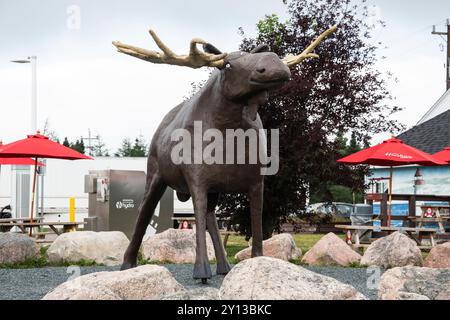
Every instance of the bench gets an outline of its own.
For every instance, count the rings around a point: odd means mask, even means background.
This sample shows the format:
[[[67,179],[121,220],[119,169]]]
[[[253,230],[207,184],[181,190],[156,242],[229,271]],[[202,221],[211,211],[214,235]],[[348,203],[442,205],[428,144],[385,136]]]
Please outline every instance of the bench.
[[[352,240],[355,239],[355,243],[351,245],[356,248],[363,248],[366,246],[361,244],[360,239],[362,237],[369,231],[376,232],[385,232],[389,234],[396,232],[401,232],[406,234],[418,244],[423,250],[427,250],[435,246],[436,246],[435,236],[437,232],[437,229],[425,228],[411,228],[403,227],[405,228],[386,227],[364,226],[354,226],[336,225],[336,228],[347,231],[352,233]],[[422,245],[423,239],[425,237],[429,238],[431,243],[431,247],[425,246]]]

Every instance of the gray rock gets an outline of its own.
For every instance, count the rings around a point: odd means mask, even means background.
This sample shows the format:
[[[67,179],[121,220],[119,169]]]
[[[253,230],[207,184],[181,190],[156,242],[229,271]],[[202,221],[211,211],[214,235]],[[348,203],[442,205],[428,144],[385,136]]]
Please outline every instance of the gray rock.
[[[405,292],[399,292],[399,300],[419,300],[423,301],[430,300],[429,298],[423,295],[413,293]]]
[[[450,269],[437,269],[408,266],[391,269],[385,272],[381,278],[379,289],[379,298],[383,300],[401,300],[410,297],[423,298],[425,297],[431,300],[450,300]]]
[[[186,290],[186,291],[162,297],[161,300],[219,300],[219,290],[216,288],[210,287],[207,287],[203,288],[195,288]]]
[[[357,263],[361,260],[361,256],[351,248],[341,239],[333,233],[329,233],[316,243],[305,255],[302,260],[302,262],[309,265],[324,266],[348,266],[353,263]]]
[[[79,277],[62,284],[47,294],[42,300],[155,300],[165,296],[181,293],[185,291],[184,287],[175,280],[171,274],[166,268],[154,265],[147,265],[136,268],[123,271],[104,272],[94,273]]]
[[[276,235],[269,239],[263,242],[263,248],[264,256],[276,258],[288,261],[293,259],[297,259],[301,258],[302,254],[301,250],[297,247],[292,235],[286,233],[282,234]],[[252,246],[237,253],[234,257],[239,261],[245,260],[251,258],[251,254]]]
[[[142,254],[144,258],[150,261],[180,264],[191,264],[195,263],[196,253],[196,235],[194,230],[168,229],[170,230],[152,236],[142,243]],[[207,235],[207,253],[210,261],[215,259],[214,249],[212,241],[208,232]]]
[[[420,249],[414,241],[407,236],[399,232],[396,232],[388,236],[377,240],[369,246],[362,258],[360,264],[370,266],[374,265],[382,267],[386,269],[411,265],[416,266],[423,266],[423,260]]]
[[[258,257],[241,262],[233,268],[229,274],[225,277],[219,292],[220,299],[227,300],[236,300],[240,299],[245,300],[361,300],[366,298],[352,286],[344,284],[332,278],[315,273],[293,264],[282,260],[268,257]]]
[[[81,231],[62,234],[54,241],[47,251],[48,259],[51,263],[68,262],[78,262],[82,260],[93,261],[98,264],[102,264],[108,266],[113,266],[122,264],[124,254],[128,246],[129,241],[125,234],[121,232],[103,232]]]
[[[27,260],[37,258],[39,254],[38,248],[34,240],[27,235],[12,233],[0,233],[0,264],[14,264],[24,262]]]

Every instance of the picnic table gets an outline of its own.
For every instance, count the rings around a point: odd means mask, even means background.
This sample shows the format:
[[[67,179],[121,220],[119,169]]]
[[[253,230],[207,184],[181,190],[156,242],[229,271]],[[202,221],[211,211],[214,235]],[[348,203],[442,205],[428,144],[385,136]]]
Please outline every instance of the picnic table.
[[[437,232],[437,229],[427,228],[412,228],[404,227],[400,228],[392,227],[362,226],[361,226],[336,225],[336,228],[349,231],[352,233],[352,239],[355,239],[355,243],[352,247],[359,248],[363,248],[369,246],[360,243],[360,238],[370,231],[375,232],[385,232],[389,234],[399,231],[406,234],[417,243],[419,247],[423,250],[428,250],[435,246],[436,246],[435,236]],[[422,242],[424,237],[430,238],[431,246],[423,246]]]
[[[9,232],[15,225],[13,224],[18,223],[27,223],[31,222],[31,219],[29,218],[6,218],[4,219],[0,219],[0,224],[8,224],[6,225],[0,226],[0,232]],[[42,221],[44,219],[41,217],[36,217],[38,218],[33,218],[33,221],[38,222]]]
[[[33,219],[33,223],[31,223],[30,219],[0,219],[0,227],[15,227],[19,228],[23,234],[30,232],[26,229],[29,229],[48,226],[55,234],[59,235],[69,232],[76,231],[78,226],[87,224],[84,222],[43,222],[43,218],[37,220]],[[62,227],[62,231],[61,231],[56,227]],[[7,221],[9,220],[17,220],[15,221]]]
[[[422,212],[420,217],[409,217],[407,218],[420,228],[422,228],[424,223],[438,223],[439,229],[439,234],[444,234],[446,231],[444,226],[446,222],[450,222],[450,214],[447,213],[450,211],[450,205],[426,205],[421,207]]]

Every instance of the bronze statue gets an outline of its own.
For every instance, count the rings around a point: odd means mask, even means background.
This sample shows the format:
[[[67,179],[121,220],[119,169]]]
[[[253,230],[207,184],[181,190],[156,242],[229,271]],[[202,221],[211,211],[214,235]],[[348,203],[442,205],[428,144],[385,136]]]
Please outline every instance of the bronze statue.
[[[125,254],[122,270],[135,267],[141,242],[155,209],[167,186],[173,188],[181,201],[187,201],[192,197],[194,206],[196,225],[196,260],[194,268],[194,279],[200,279],[205,283],[212,276],[206,248],[206,229],[210,233],[214,246],[217,262],[217,274],[227,274],[231,269],[221,240],[215,214],[219,193],[247,193],[251,207],[252,247],[252,257],[263,256],[262,239],[262,211],[264,178],[261,174],[261,164],[208,164],[174,163],[172,156],[173,149],[178,143],[172,139],[173,132],[181,128],[194,135],[194,122],[200,122],[204,130],[215,129],[225,134],[227,129],[263,130],[261,119],[257,113],[259,106],[265,103],[269,91],[277,88],[290,80],[291,74],[290,69],[305,59],[319,57],[312,52],[321,42],[335,31],[335,26],[325,32],[300,55],[289,55],[282,60],[265,45],[260,45],[249,53],[245,52],[223,53],[210,44],[200,39],[191,40],[189,55],[177,55],[168,48],[151,29],[150,34],[162,52],[147,50],[113,41],[118,51],[153,63],[166,64],[195,68],[206,67],[216,68],[206,85],[194,96],[176,107],[165,117],[154,136],[151,144],[148,158],[147,181],[144,199],[139,209],[139,215],[131,242]],[[198,43],[203,45],[203,52],[197,48]]]

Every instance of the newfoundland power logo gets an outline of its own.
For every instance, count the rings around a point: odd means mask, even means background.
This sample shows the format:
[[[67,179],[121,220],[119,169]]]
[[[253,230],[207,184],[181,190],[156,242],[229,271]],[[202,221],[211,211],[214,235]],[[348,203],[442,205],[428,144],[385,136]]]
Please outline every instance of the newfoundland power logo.
[[[390,157],[402,159],[413,159],[413,157],[412,156],[396,153],[385,153],[385,156]]]
[[[132,199],[123,199],[123,200],[116,202],[116,208],[119,209],[134,209],[135,207],[135,201]]]

